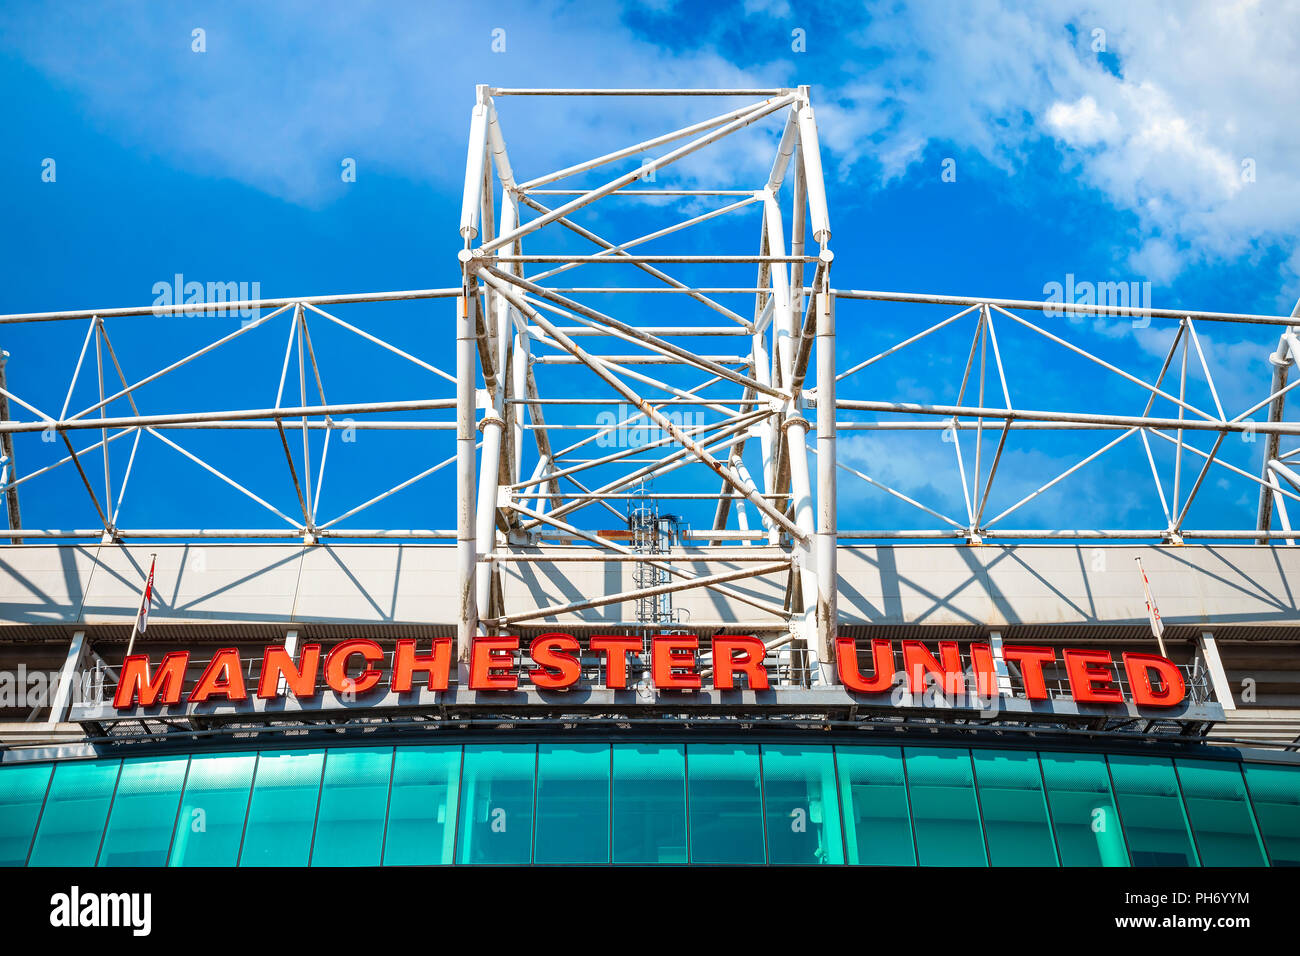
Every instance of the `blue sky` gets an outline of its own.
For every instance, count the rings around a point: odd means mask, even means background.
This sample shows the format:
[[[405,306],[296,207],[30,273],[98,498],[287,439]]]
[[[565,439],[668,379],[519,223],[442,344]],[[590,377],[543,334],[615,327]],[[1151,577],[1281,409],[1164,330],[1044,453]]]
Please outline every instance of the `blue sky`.
[[[502,86],[813,86],[832,212],[835,286],[1042,299],[1049,281],[1150,281],[1153,306],[1287,315],[1300,294],[1300,173],[1297,169],[1300,11],[1296,4],[1122,3],[814,4],[761,0],[714,4],[659,2],[649,4],[501,3],[484,8],[457,4],[5,4],[0,11],[0,82],[5,138],[0,153],[1,313],[149,304],[154,284],[178,273],[200,281],[258,282],[265,297],[454,285],[465,136],[476,82]],[[509,101],[500,108],[515,168],[532,176],[708,115],[717,105],[677,100],[612,115],[608,105]],[[129,527],[276,527],[284,524],[157,441],[142,441],[119,523]],[[1134,438],[1024,509],[1015,527],[1156,527],[1164,524],[1146,457]],[[267,326],[139,393],[142,410],[260,407],[273,403],[287,325]],[[1012,401],[1023,407],[1141,413],[1142,391],[998,318]],[[331,517],[453,453],[450,433],[374,434],[330,449],[320,517]],[[843,436],[841,459],[954,517],[965,518],[951,450],[936,434]],[[450,386],[322,323],[311,326],[331,402],[446,396]],[[86,325],[66,322],[0,328],[12,392],[53,414],[62,404]],[[952,402],[974,326],[968,321],[926,350],[891,358],[871,377],[845,380],[840,397]],[[275,432],[168,434],[292,516],[298,509]],[[1277,330],[1204,324],[1197,329],[1229,417],[1266,396]],[[133,380],[238,326],[226,319],[110,320],[108,333]],[[340,308],[338,315],[450,370],[453,309],[445,303]],[[1051,439],[1013,435],[989,504],[996,513],[1111,437],[1077,432]],[[1055,319],[1053,329],[1137,375],[1154,379],[1174,327]],[[955,311],[844,302],[839,311],[841,369]],[[25,525],[40,528],[94,527],[96,514],[75,471],[66,465],[21,486]],[[450,468],[357,518],[352,527],[453,527]],[[1251,527],[1257,494],[1254,484],[1215,467],[1190,513],[1189,528]],[[841,475],[841,528],[935,527],[935,520]],[[730,170],[702,157],[660,181],[760,186],[777,128],[744,139]],[[660,243],[659,251],[752,251],[758,240],[753,216]],[[610,238],[641,234],[669,212],[636,202],[588,221]],[[19,474],[55,460],[64,448],[19,435]],[[1222,459],[1257,474],[1263,444],[1226,439]],[[130,453],[129,435],[110,446],[114,495]],[[1172,454],[1152,439],[1166,494],[1172,489]],[[72,400],[74,411],[93,402],[93,361]],[[1197,371],[1187,400],[1213,408]],[[100,492],[103,462],[92,454],[84,462]],[[591,508],[584,523],[606,527],[614,517]],[[343,159],[356,160],[356,182],[339,178]],[[704,486],[685,470],[671,491]],[[495,28],[505,30],[505,52],[491,50]],[[55,182],[42,181],[44,160],[55,160]],[[205,52],[192,51],[193,30],[204,30]],[[945,160],[955,161],[956,182],[942,181]],[[1184,495],[1200,458],[1181,477]],[[997,435],[984,444],[985,470]]]

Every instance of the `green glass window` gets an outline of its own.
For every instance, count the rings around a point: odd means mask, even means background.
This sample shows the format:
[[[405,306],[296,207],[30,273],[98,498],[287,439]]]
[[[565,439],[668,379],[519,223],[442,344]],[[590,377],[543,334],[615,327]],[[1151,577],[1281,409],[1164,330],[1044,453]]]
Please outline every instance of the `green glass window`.
[[[1245,774],[1257,821],[1273,866],[1300,866],[1300,767],[1246,765]]]
[[[341,748],[327,750],[315,836],[312,846],[311,866],[376,866],[381,862],[393,748]]]
[[[501,744],[497,745],[465,745],[461,784],[459,838],[456,862],[472,864],[526,864],[530,862],[536,758],[536,747],[532,745]]]
[[[1179,758],[1176,762],[1178,778],[1202,865],[1207,866],[1265,866],[1267,861],[1255,824],[1240,766],[1234,763],[1214,761],[1186,760]]]
[[[537,800],[533,859],[535,863],[608,863],[610,836],[610,746],[606,744],[542,745],[538,749]]]
[[[990,864],[994,866],[1058,866],[1058,858],[1044,795],[1038,756],[1031,751],[972,750],[982,817]]]
[[[844,858],[833,752],[830,746],[771,745],[762,747],[763,786],[769,863],[777,864],[843,864]]]
[[[30,865],[65,866],[93,866],[97,858],[105,824],[120,766],[120,760],[60,763],[56,765],[35,841],[29,861]]]
[[[848,862],[852,864],[877,865],[915,865],[916,861],[901,749],[896,747],[836,746],[835,751],[839,781]]]
[[[729,744],[690,744],[687,750],[687,766],[690,836],[690,860],[695,863],[712,864],[763,864],[765,856],[759,748],[753,745]]]
[[[25,864],[53,768],[50,764],[19,766],[0,769],[0,866],[21,866]]]
[[[632,744],[614,743],[613,748],[612,822],[613,838],[613,862],[617,864],[683,864],[687,862],[686,816],[685,747],[680,744]]]
[[[222,753],[206,755],[195,755],[191,758],[170,856],[170,866],[235,866],[238,861],[256,760],[254,753]]]
[[[1152,757],[1111,756],[1108,760],[1123,826],[1134,866],[1197,866],[1198,861],[1171,759]]]
[[[189,760],[187,756],[127,759],[123,763],[99,860],[99,866],[163,866],[167,860],[179,803]]]
[[[394,766],[383,861],[385,865],[420,865],[449,864],[453,863],[457,798],[461,756],[460,746],[398,747]]]
[[[1089,866],[1128,867],[1129,858],[1104,757],[1096,754],[1041,753],[1040,761],[1047,792],[1047,800],[1056,836],[1062,866]]]
[[[323,750],[308,751],[260,752],[258,759],[240,859],[240,866],[306,866],[309,860],[324,759]]]
[[[963,749],[933,748],[905,748],[905,767],[915,830],[918,860],[921,865],[948,866],[986,866],[987,862],[973,777],[970,752]]]

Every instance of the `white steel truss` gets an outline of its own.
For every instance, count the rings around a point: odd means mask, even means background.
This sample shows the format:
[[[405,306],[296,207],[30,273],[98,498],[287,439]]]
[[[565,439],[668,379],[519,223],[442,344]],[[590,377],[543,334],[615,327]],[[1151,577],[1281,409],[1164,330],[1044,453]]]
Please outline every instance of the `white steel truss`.
[[[82,321],[87,329],[57,416],[9,390],[0,361],[0,479],[8,501],[8,540],[184,538],[423,539],[457,542],[459,654],[465,661],[472,638],[577,610],[608,609],[610,628],[635,628],[635,600],[697,587],[764,612],[772,650],[789,644],[810,684],[832,683],[838,542],[943,539],[963,540],[1228,539],[1294,542],[1286,500],[1300,500],[1300,448],[1283,452],[1281,437],[1300,434],[1300,423],[1284,419],[1289,366],[1300,359],[1300,307],[1289,317],[1106,306],[1104,317],[1160,322],[1174,333],[1157,372],[1130,371],[1098,355],[1075,318],[1098,313],[1097,305],[833,288],[829,208],[810,90],[517,90],[479,86],[472,110],[461,213],[458,287],[0,316],[0,326]],[[660,96],[723,97],[731,108],[630,145],[518,181],[497,105],[515,96],[636,104]],[[270,528],[122,528],[119,519],[141,441],[160,443],[272,515]],[[1164,519],[1158,528],[1012,527],[1081,468],[1139,445]],[[282,329],[284,343],[273,405],[191,410],[149,407],[147,389],[260,327]],[[410,455],[408,477],[333,514],[320,511],[331,437],[343,427],[456,438]],[[504,577],[557,542],[591,547],[585,559],[621,569],[643,561],[662,583],[535,608],[506,607]],[[683,480],[681,491],[655,489],[652,497],[710,508],[688,533],[693,542],[720,549],[734,568],[702,575],[681,568],[670,551],[649,562],[597,522],[621,522],[649,484]],[[312,331],[325,325],[376,347],[428,377],[419,395],[331,404]],[[135,318],[252,309],[258,317],[153,371],[128,376],[108,331]],[[1230,417],[1198,331],[1209,325],[1281,330],[1268,393]],[[888,462],[837,454],[837,439],[901,434],[942,434],[961,494],[945,503],[889,477]],[[1131,389],[1132,407],[1055,409],[1014,401],[1021,356],[1045,351],[1097,370],[1097,381]],[[217,466],[176,431],[275,430],[295,504],[278,507],[230,465]],[[363,527],[353,518],[455,464],[456,512],[440,529]],[[21,527],[19,487],[70,464],[85,490],[87,525],[65,529]],[[425,349],[399,346],[342,310],[403,301],[437,308],[439,299],[455,299],[455,322],[424,336]],[[1211,474],[1259,485],[1255,528],[1188,527],[1188,515]],[[1016,441],[1103,432],[1076,458],[1001,498]],[[868,489],[924,523],[841,528],[837,511],[837,477],[843,471],[848,494]],[[748,169],[729,148],[746,135],[771,151],[765,179],[748,189],[708,178]],[[56,436],[67,453],[24,474],[15,467],[15,437]],[[841,304],[856,324],[865,316],[886,339],[858,360],[859,338],[836,345],[836,311]],[[742,230],[747,248],[685,253],[680,242],[715,229]],[[1264,436],[1262,472],[1227,461],[1225,438]],[[908,355],[935,369],[923,390],[881,371]],[[629,237],[602,234],[630,202],[649,224]],[[783,576],[786,600],[780,605],[745,589],[748,578]],[[97,400],[79,409],[73,400],[89,369],[92,343]],[[952,400],[937,401],[939,358],[954,360]],[[132,453],[120,477],[111,470],[109,448],[126,437]],[[677,176],[682,165],[716,154],[724,160]],[[903,307],[924,318],[920,328],[894,319]],[[1050,307],[1066,315],[1056,325],[1037,315]],[[757,270],[753,284],[735,280],[737,269]],[[80,431],[98,432],[97,442],[78,444]],[[310,436],[323,435],[317,457]]]

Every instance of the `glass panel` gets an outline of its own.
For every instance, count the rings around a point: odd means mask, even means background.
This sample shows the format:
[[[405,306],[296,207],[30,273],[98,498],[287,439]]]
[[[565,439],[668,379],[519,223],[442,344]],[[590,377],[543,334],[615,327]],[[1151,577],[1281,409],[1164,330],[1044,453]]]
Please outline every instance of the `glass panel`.
[[[609,863],[610,749],[609,744],[539,745],[534,863]]]
[[[687,764],[691,862],[709,864],[762,864],[765,860],[759,752],[758,746],[733,744],[690,744],[687,753]]]
[[[1092,754],[1041,753],[1040,760],[1047,791],[1047,799],[1056,836],[1061,866],[1129,867],[1129,859],[1112,792],[1104,756]]]
[[[465,745],[460,801],[460,820],[457,862],[475,864],[526,864],[530,862],[536,752],[534,745]]]
[[[1113,756],[1108,759],[1123,826],[1134,866],[1194,866],[1198,864],[1172,762],[1169,758]]]
[[[916,861],[901,749],[896,747],[836,746],[835,753],[839,778],[848,860],[849,864],[914,866]]]
[[[167,859],[188,763],[187,755],[157,758],[137,758],[124,760],[99,861],[99,866],[163,866]]]
[[[905,764],[920,865],[949,866],[986,866],[987,862],[975,793],[970,752],[963,749],[929,748],[905,748]]]
[[[994,866],[1057,866],[1058,860],[1051,825],[1049,821],[1037,755],[1033,752],[984,750],[972,750],[981,810],[990,863]]]
[[[324,752],[316,751],[263,752],[259,754],[240,861],[240,866],[306,866],[309,860],[318,798],[320,790]]]
[[[170,858],[170,866],[235,866],[238,861],[256,759],[254,753],[223,753],[207,755],[194,755],[191,760]]]
[[[0,769],[0,866],[21,866],[25,864],[53,768],[51,764],[18,766]]]
[[[393,772],[393,781],[388,812],[388,824],[383,861],[385,865],[416,865],[449,864],[453,863],[457,795],[461,756],[460,746],[398,747]]]
[[[680,744],[633,744],[615,743],[613,749],[613,862],[620,864],[683,864],[687,862],[685,756],[685,746]]]
[[[29,863],[33,865],[64,866],[93,866],[97,857],[107,815],[120,765],[120,760],[59,763],[55,767],[50,789]]]
[[[1300,767],[1246,765],[1245,774],[1257,821],[1273,866],[1300,866]]]
[[[1254,821],[1240,766],[1235,763],[1177,759],[1176,766],[1180,785],[1202,865],[1207,866],[1265,866],[1267,862]]]
[[[343,748],[327,750],[315,836],[312,847],[311,866],[377,866],[381,861],[390,776],[393,759],[393,748]]]
[[[773,864],[843,864],[844,857],[839,815],[833,752],[830,746],[765,745],[762,749],[762,768],[769,862]]]

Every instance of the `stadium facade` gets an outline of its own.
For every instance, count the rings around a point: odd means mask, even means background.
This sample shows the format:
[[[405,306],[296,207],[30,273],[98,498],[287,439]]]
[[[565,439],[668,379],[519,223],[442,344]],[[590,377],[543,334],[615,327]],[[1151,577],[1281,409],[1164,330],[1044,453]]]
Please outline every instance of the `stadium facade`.
[[[1275,866],[1300,864],[1300,559],[1285,511],[1300,484],[1278,442],[1300,428],[1283,415],[1296,318],[1171,311],[1125,303],[1111,313],[1176,325],[1175,341],[1155,382],[1138,379],[1023,318],[1057,303],[861,291],[831,285],[830,220],[809,90],[550,91],[479,88],[470,126],[458,288],[1,316],[0,323],[83,322],[101,360],[97,404],[51,417],[1,382],[9,545],[0,550],[0,866],[602,865]],[[510,95],[638,104],[651,116],[664,97],[735,97],[747,105],[529,181],[516,181],[496,104]],[[1000,521],[1124,439],[1150,450],[1153,437],[1173,444],[1172,493],[1161,529],[1010,528]],[[108,447],[119,438],[163,442],[284,521],[284,529],[206,527],[204,497],[194,494],[194,527],[125,528],[117,521],[133,472],[111,473]],[[1148,397],[1140,414],[1013,405],[994,326],[1015,323],[1119,373]],[[277,323],[289,336],[274,407],[243,406],[228,392],[207,390],[204,409],[143,408],[148,385],[257,328]],[[1225,415],[1206,366],[1214,413],[1188,393],[1188,356],[1202,355],[1195,322],[1278,327],[1266,423]],[[953,447],[967,514],[955,520],[836,457],[840,431],[927,433]],[[457,439],[449,458],[411,451],[411,478],[330,520],[318,510],[331,435],[366,428]],[[329,403],[308,324],[333,324],[454,385],[454,395]],[[903,396],[837,397],[837,383],[959,321],[974,335],[955,405],[919,404]],[[150,375],[128,379],[109,338],[117,322],[160,322],[187,309],[252,310],[257,317]],[[771,173],[758,189],[668,188],[655,175],[762,124],[783,121]],[[1024,439],[1111,431],[1121,436],[990,518],[1010,433]],[[299,519],[182,445],[194,431],[251,430],[272,438]],[[837,302],[960,310],[862,362],[835,345]],[[358,526],[351,517],[454,464],[456,512],[448,531]],[[19,487],[57,466],[77,473],[95,527],[25,528]],[[751,206],[759,214],[757,255],[628,251]],[[687,203],[690,218],[617,245],[578,222],[587,207],[619,200]],[[847,528],[836,488],[838,471],[942,522],[942,527]],[[1190,526],[1193,502],[1216,465],[1259,490],[1256,527]],[[446,310],[415,353],[333,313],[389,302]],[[1218,458],[1225,438],[1246,436],[1265,457],[1260,477]],[[16,470],[37,434],[57,436],[68,456],[40,469]],[[650,283],[576,287],[543,281],[576,269]],[[551,252],[540,233],[576,236],[598,252]],[[653,428],[612,452],[595,438]],[[756,285],[734,285],[736,267],[758,271]],[[633,168],[595,186],[588,173]],[[691,177],[742,168],[704,163]],[[587,437],[557,449],[566,427]],[[667,474],[698,477],[666,491]],[[437,367],[455,349],[455,375]]]

